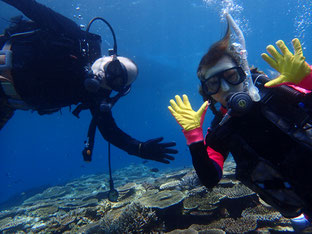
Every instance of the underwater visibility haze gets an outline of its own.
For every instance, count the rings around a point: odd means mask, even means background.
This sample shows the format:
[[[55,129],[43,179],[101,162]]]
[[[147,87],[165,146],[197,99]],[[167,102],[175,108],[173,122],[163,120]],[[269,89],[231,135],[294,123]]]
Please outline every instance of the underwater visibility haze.
[[[112,171],[134,164],[146,164],[154,172],[177,168],[192,167],[191,157],[182,132],[168,110],[169,100],[177,94],[187,94],[194,109],[198,109],[203,102],[198,92],[199,81],[196,75],[196,70],[201,58],[212,44],[222,37],[226,29],[224,12],[229,11],[244,33],[247,47],[249,66],[254,65],[268,74],[274,74],[267,64],[262,60],[260,54],[264,52],[267,45],[273,44],[281,38],[291,48],[291,40],[298,36],[303,46],[303,52],[310,64],[312,63],[312,0],[255,0],[251,1],[235,0],[76,0],[39,0],[37,1],[68,17],[84,28],[92,18],[99,16],[104,18],[113,26],[117,39],[119,54],[130,58],[138,65],[139,74],[129,94],[119,100],[112,110],[117,125],[128,134],[142,141],[162,136],[167,141],[176,141],[179,152],[174,161],[167,165],[152,161],[146,162],[142,159],[128,154],[112,146]],[[108,173],[107,143],[97,131],[95,145],[91,163],[83,162],[82,152],[91,118],[89,111],[82,111],[79,119],[72,115],[69,108],[63,108],[61,112],[40,116],[35,112],[18,110],[0,132],[0,203],[31,189],[64,184],[79,177],[94,174]],[[97,20],[89,30],[102,36],[102,53],[107,55],[107,50],[113,46],[112,36],[106,25]],[[9,24],[9,18],[22,13],[0,1],[0,28],[2,32]],[[208,126],[212,118],[212,113],[208,110],[204,125]]]

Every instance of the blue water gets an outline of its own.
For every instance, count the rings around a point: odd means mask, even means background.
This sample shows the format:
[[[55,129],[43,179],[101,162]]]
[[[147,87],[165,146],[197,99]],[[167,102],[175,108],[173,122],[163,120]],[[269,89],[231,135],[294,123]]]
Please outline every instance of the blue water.
[[[222,37],[226,28],[222,13],[226,7],[238,22],[245,35],[248,52],[249,65],[253,65],[270,74],[270,69],[260,56],[266,46],[282,38],[289,47],[292,38],[299,37],[302,43],[307,60],[312,62],[311,0],[273,0],[233,1],[211,0],[89,0],[41,0],[42,3],[83,25],[87,24],[92,17],[99,16],[103,17],[111,23],[117,36],[119,54],[133,59],[139,67],[139,75],[132,87],[130,94],[120,100],[113,109],[113,114],[119,127],[131,136],[143,141],[164,135],[166,141],[176,141],[179,153],[169,166],[151,161],[147,165],[160,168],[191,166],[191,158],[180,128],[167,109],[170,99],[177,94],[187,94],[194,108],[198,109],[203,101],[197,91],[199,83],[196,77],[196,69],[201,58],[211,44]],[[67,107],[59,113],[43,116],[27,111],[16,111],[15,115],[0,132],[0,202],[33,187],[60,184],[83,175],[98,173],[107,173],[107,142],[97,133],[92,163],[83,162],[81,152],[90,120],[90,114],[86,111],[82,112],[80,120],[73,116]],[[135,163],[142,163],[142,159],[129,155],[113,146],[112,153],[112,166],[113,170]],[[100,22],[95,22],[90,31],[100,34],[103,40],[103,55],[112,45],[112,38],[107,28]],[[9,25],[6,21],[20,12],[0,1],[0,31]],[[208,111],[204,127],[208,127],[212,114]]]

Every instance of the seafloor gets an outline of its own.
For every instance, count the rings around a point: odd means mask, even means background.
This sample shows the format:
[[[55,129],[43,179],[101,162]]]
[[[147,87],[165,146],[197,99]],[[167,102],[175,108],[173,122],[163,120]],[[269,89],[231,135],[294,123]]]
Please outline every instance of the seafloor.
[[[258,196],[234,178],[235,166],[232,161],[227,161],[225,167],[224,175],[219,185],[212,190],[208,190],[201,185],[196,174],[192,168],[187,168],[163,171],[148,167],[147,164],[131,165],[117,171],[113,174],[115,185],[119,193],[119,199],[115,203],[108,201],[107,196],[109,188],[109,179],[107,174],[85,176],[61,186],[51,187],[25,200],[22,204],[0,212],[0,233],[242,233],[246,232],[259,233],[293,232],[289,219],[283,218],[280,213],[271,208],[260,200]]]

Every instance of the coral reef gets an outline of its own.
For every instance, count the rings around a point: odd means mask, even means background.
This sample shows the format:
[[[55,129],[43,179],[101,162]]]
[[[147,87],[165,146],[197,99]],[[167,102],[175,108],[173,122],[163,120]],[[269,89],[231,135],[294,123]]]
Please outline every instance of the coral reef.
[[[195,171],[193,170],[191,171],[190,171],[185,175],[182,177],[181,181],[180,186],[185,189],[191,190],[199,186],[200,186],[200,182],[198,177]]]
[[[165,189],[172,190],[177,189],[177,187],[179,187],[181,183],[179,180],[171,180],[173,181],[169,181],[161,185],[160,185],[159,189],[162,190],[167,190]]]
[[[109,212],[102,220],[100,226],[100,231],[104,233],[146,233],[158,226],[158,219],[155,212],[151,209],[146,208],[139,203],[133,202],[125,207],[121,215],[117,218]]]
[[[184,198],[183,205],[185,210],[192,210],[211,211],[217,208],[220,201],[226,196],[219,194],[215,194],[211,192],[206,193],[208,194],[201,195],[197,194],[197,195],[190,196],[185,199]]]
[[[228,198],[233,199],[237,198],[246,197],[250,195],[254,195],[255,193],[251,190],[242,184],[236,184],[232,183],[232,186],[228,187],[217,187],[213,188],[214,192],[225,195]]]
[[[139,202],[145,206],[151,208],[159,208],[161,209],[172,206],[176,204],[177,204],[183,200],[185,196],[182,192],[175,190],[167,190],[161,191],[155,190],[151,190],[144,193],[142,197],[138,199],[138,203]]]
[[[51,187],[27,199],[20,205],[0,212],[0,233],[154,233],[213,233],[274,232],[293,231],[289,219],[283,218],[280,213],[263,203],[255,193],[235,179],[235,163],[230,160],[225,163],[224,176],[218,185],[214,188],[209,190],[201,185],[196,173],[192,168],[170,169],[159,171],[150,168],[144,164],[140,165],[130,165],[113,173],[115,186],[119,193],[118,201],[113,203],[107,199],[109,188],[109,179],[107,174],[83,176],[62,186]]]
[[[227,233],[243,233],[255,231],[257,227],[257,221],[255,218],[249,217],[242,217],[237,219],[229,218],[222,219],[211,224],[206,227],[211,228],[215,228],[224,230]]]

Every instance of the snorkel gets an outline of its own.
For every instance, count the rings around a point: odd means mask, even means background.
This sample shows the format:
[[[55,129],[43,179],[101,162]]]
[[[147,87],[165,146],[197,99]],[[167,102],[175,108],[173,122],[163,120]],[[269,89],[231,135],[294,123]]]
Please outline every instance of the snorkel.
[[[230,14],[227,11],[225,14],[229,26],[233,29],[234,33],[238,42],[234,42],[230,45],[235,51],[236,54],[237,52],[240,59],[240,61],[238,65],[242,68],[244,73],[246,77],[243,86],[243,91],[239,92],[235,92],[235,93],[227,97],[227,112],[219,123],[219,126],[221,126],[229,120],[233,116],[241,116],[249,112],[252,107],[253,103],[260,101],[260,97],[258,88],[254,85],[251,74],[247,59],[247,53],[244,35]]]
[[[227,20],[229,24],[233,29],[237,38],[238,38],[238,43],[232,43],[232,45],[237,52],[238,52],[241,57],[241,61],[242,61],[240,65],[244,71],[246,75],[246,79],[244,83],[244,91],[247,92],[253,101],[256,102],[260,101],[260,97],[258,89],[253,83],[251,74],[247,59],[247,53],[244,35],[232,17],[227,11],[225,14]]]

